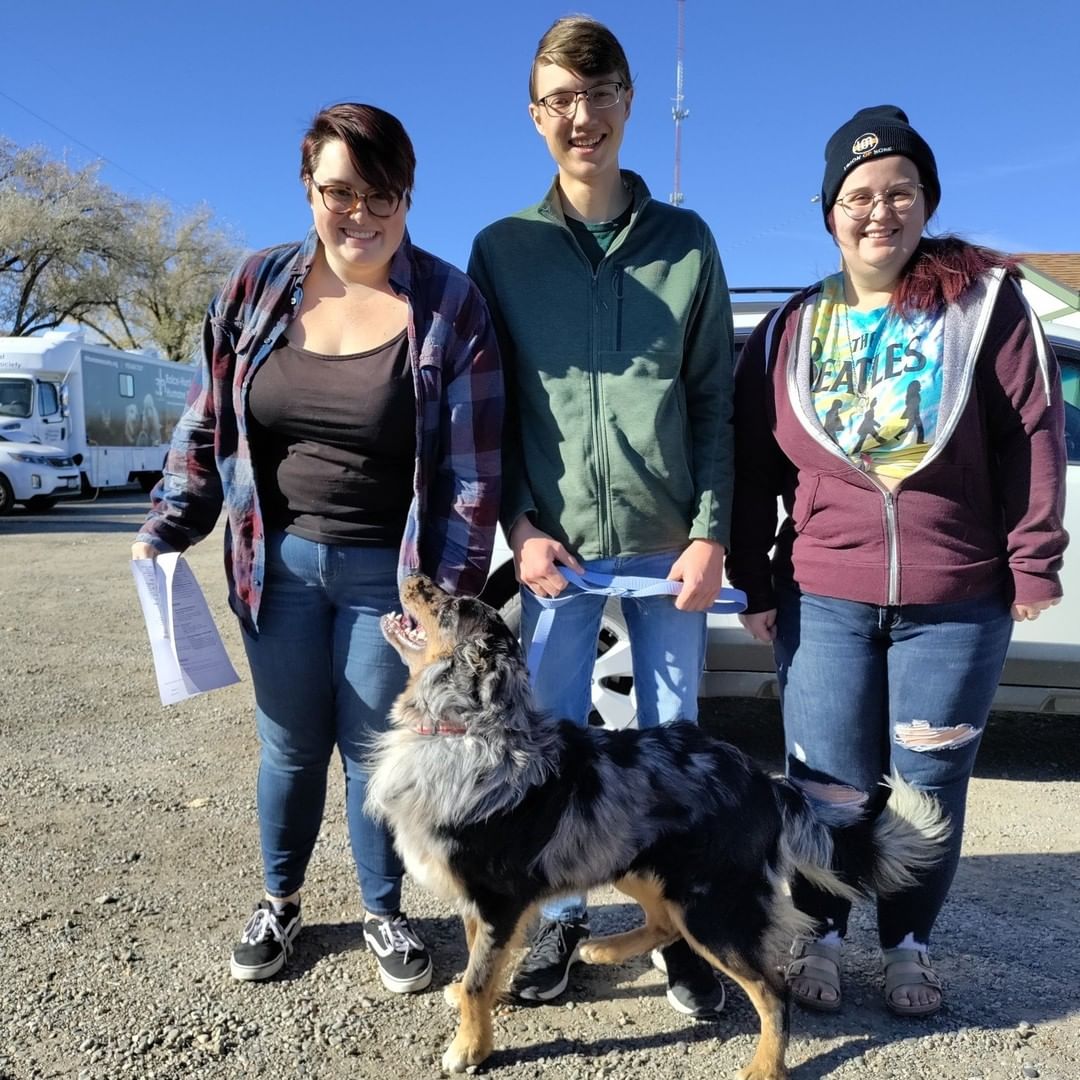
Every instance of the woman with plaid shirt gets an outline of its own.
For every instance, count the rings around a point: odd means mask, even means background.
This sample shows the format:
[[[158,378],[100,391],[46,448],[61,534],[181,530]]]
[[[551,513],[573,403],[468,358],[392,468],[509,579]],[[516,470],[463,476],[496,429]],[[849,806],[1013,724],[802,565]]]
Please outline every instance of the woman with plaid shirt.
[[[211,532],[223,507],[226,513],[225,563],[231,606],[240,619],[254,686],[260,747],[258,805],[265,891],[232,953],[230,971],[238,980],[268,979],[284,966],[301,925],[300,891],[322,820],[329,762],[336,745],[344,765],[347,820],[366,913],[363,930],[385,986],[396,993],[421,990],[431,981],[432,959],[400,908],[402,868],[388,831],[365,816],[365,746],[371,734],[384,729],[392,702],[403,686],[407,672],[379,630],[380,617],[398,606],[397,584],[404,575],[420,569],[453,593],[477,593],[486,577],[497,520],[503,392],[499,359],[485,303],[463,273],[411,244],[405,226],[416,163],[409,138],[396,118],[372,106],[344,103],[320,111],[303,140],[301,174],[314,220],[306,241],[271,248],[245,259],[213,301],[204,324],[200,376],[195,380],[150,511],[131,551],[136,559],[187,548]]]

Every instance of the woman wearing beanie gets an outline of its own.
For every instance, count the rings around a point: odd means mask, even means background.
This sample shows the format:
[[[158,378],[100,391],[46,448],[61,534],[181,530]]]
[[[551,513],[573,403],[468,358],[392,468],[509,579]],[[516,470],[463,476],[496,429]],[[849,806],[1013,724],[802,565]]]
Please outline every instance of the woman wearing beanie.
[[[781,691],[789,776],[814,799],[860,803],[876,814],[889,795],[881,776],[893,772],[939,798],[952,827],[938,864],[901,893],[877,902],[887,1007],[901,1015],[930,1015],[942,1005],[941,983],[930,965],[929,939],[958,865],[968,782],[1015,621],[1033,619],[1060,599],[1059,571],[1068,537],[1062,526],[1065,462],[1062,401],[1056,361],[1024,300],[1008,258],[950,236],[934,240],[921,234],[942,197],[934,155],[899,107],[880,106],[856,112],[827,142],[822,197],[825,224],[840,250],[843,269],[795,295],[760,325],[744,349],[735,374],[736,475],[729,577],[750,599],[743,623],[756,639],[773,643]],[[796,906],[813,920],[814,931],[795,940],[787,977],[793,997],[805,1007],[832,1012],[841,1005],[840,964],[850,905],[798,879],[793,890]],[[778,527],[777,496],[788,515]]]

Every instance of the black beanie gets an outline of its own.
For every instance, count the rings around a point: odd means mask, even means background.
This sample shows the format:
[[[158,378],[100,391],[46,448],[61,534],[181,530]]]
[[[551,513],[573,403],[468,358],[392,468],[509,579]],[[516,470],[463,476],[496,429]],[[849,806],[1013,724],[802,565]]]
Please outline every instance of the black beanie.
[[[858,165],[890,155],[902,155],[916,164],[926,199],[929,217],[939,205],[941,192],[936,163],[930,147],[908,122],[907,115],[899,108],[890,104],[861,109],[831,136],[825,148],[825,168],[821,194],[822,211],[826,219],[850,170]]]

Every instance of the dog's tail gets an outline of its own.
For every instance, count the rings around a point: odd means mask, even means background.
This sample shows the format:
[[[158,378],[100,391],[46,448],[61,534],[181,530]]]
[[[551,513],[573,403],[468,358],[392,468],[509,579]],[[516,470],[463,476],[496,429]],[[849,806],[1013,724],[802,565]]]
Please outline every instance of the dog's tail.
[[[914,885],[918,875],[932,867],[943,854],[943,845],[952,828],[935,797],[916,789],[895,774],[883,780],[887,798],[879,812],[862,797],[839,801],[829,800],[829,789],[820,790],[820,798],[789,780],[778,781],[783,821],[781,848],[784,861],[820,889],[851,900],[869,892],[887,896]]]

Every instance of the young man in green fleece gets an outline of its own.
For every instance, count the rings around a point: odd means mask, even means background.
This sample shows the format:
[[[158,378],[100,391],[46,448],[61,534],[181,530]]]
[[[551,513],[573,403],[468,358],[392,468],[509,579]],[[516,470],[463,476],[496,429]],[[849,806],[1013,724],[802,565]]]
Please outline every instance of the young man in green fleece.
[[[529,113],[558,167],[556,180],[540,203],[485,228],[475,240],[468,270],[491,306],[508,386],[501,519],[508,534],[521,587],[523,640],[528,647],[541,610],[535,596],[554,597],[567,585],[559,566],[682,581],[680,596],[622,601],[631,644],[639,728],[695,719],[706,637],[706,613],[721,589],[732,489],[732,320],[725,278],[713,237],[699,215],[652,199],[642,178],[619,167],[619,150],[634,95],[628,63],[620,43],[606,27],[583,15],[559,19],[540,40],[531,71]],[[533,687],[539,707],[584,726],[589,713],[592,671],[604,597],[584,595],[561,608]],[[580,944],[589,934],[585,897],[563,897],[543,907],[538,931],[511,989],[526,1000],[552,1000],[564,991]],[[682,939],[653,957],[668,976],[668,1000],[680,1013],[713,1018],[724,1005],[723,986]]]

